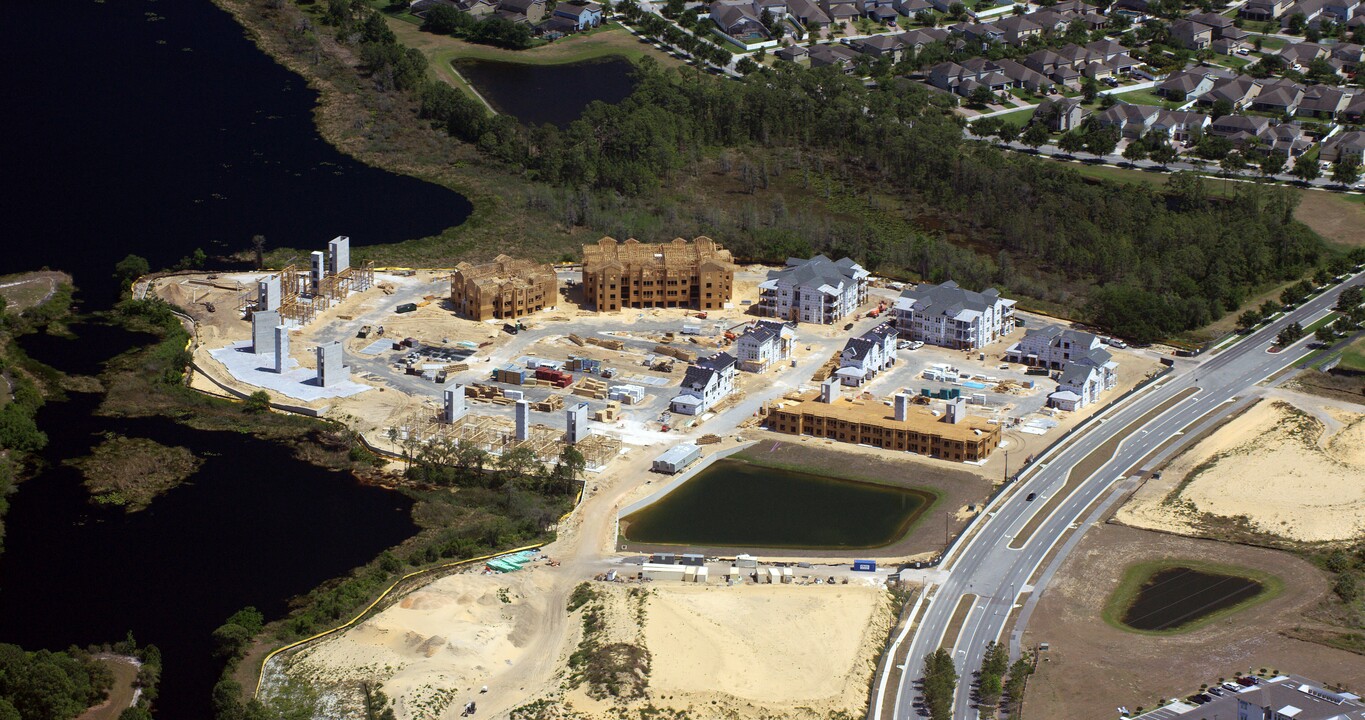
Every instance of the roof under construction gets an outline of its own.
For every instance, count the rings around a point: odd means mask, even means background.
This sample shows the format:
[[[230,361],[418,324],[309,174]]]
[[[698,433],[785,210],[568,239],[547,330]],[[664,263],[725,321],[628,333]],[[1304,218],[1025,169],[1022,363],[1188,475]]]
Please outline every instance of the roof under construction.
[[[724,266],[733,266],[733,258],[730,252],[709,237],[699,236],[691,242],[679,237],[667,243],[643,243],[633,238],[620,242],[610,237],[604,237],[596,243],[584,246],[584,257],[585,273],[601,267],[614,264],[624,267],[659,266],[664,267],[685,267],[698,266],[709,262]]]
[[[904,430],[927,435],[936,435],[945,439],[972,442],[979,440],[981,436],[997,432],[999,427],[983,418],[972,416],[965,416],[956,424],[944,421],[942,414],[936,416],[927,406],[912,404],[908,407],[907,420],[896,421],[893,407],[880,400],[856,400],[840,397],[829,403],[821,402],[817,391],[796,395],[774,404],[773,409],[783,412],[817,416],[852,423]]]

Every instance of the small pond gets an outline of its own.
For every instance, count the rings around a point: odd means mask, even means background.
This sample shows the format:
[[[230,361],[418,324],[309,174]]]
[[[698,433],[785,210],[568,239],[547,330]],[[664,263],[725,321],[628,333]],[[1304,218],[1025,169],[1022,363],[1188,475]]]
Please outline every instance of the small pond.
[[[928,492],[770,468],[735,460],[719,460],[655,503],[621,519],[624,538],[636,543],[747,548],[862,549],[886,546],[903,538],[916,519],[931,505],[935,497]]]
[[[1187,567],[1168,567],[1155,572],[1141,585],[1133,602],[1122,615],[1122,623],[1137,630],[1156,631],[1176,629],[1220,610],[1234,606],[1260,594],[1264,588],[1263,584],[1249,578],[1197,570]]]
[[[611,104],[620,102],[632,93],[636,85],[633,64],[620,55],[596,60],[552,65],[540,65],[472,59],[453,60],[453,66],[498,112],[510,115],[529,125],[553,124],[563,128],[580,117],[591,101],[600,101]]]

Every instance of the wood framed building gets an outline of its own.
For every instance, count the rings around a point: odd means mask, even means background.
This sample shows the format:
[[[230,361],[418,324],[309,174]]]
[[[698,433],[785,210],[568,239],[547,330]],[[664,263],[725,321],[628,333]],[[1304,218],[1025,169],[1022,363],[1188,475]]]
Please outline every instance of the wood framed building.
[[[693,307],[703,310],[719,310],[732,300],[735,267],[731,253],[714,240],[701,236],[690,242],[679,237],[668,243],[642,243],[632,238],[620,243],[608,236],[593,244],[584,246],[583,282],[585,301],[600,311],[614,311],[622,308]]]
[[[951,403],[943,415],[935,416],[928,406],[914,404],[908,396],[898,396],[891,407],[878,400],[854,400],[833,396],[824,401],[818,391],[797,396],[791,396],[768,407],[767,425],[770,430],[797,435],[808,435],[834,440],[915,453],[941,459],[960,462],[973,462],[985,459],[1000,444],[1001,428],[981,418],[965,415],[965,406],[961,402]]]
[[[457,265],[451,277],[451,301],[459,315],[476,321],[519,318],[556,304],[558,288],[555,272],[551,266],[499,255],[494,261],[475,265],[464,261]]]

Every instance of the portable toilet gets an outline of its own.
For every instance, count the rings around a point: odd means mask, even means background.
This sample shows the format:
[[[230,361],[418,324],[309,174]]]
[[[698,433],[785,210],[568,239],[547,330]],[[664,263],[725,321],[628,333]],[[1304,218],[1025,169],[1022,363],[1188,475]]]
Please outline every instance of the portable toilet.
[[[854,560],[852,566],[852,570],[856,572],[875,572],[877,568],[875,560]]]
[[[781,584],[783,575],[782,568],[770,567],[766,569],[768,578],[766,582],[773,584]]]
[[[695,582],[702,584],[707,584],[709,577],[709,571],[706,566],[696,567]]]
[[[793,568],[787,567],[782,568],[781,582],[785,584],[789,584],[793,582],[794,578]]]
[[[685,567],[682,580],[685,582],[696,582],[697,567],[689,565]]]
[[[727,583],[732,584],[742,582],[742,575],[739,567],[732,565],[727,572]]]

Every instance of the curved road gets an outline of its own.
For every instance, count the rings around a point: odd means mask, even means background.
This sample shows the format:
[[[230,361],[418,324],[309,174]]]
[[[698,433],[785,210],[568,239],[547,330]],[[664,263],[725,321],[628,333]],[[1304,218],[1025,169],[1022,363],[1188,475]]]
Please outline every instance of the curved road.
[[[1362,284],[1365,273],[1359,273],[1213,356],[1199,362],[1180,362],[1175,371],[1093,420],[1086,430],[1060,442],[1041,455],[1011,492],[1003,494],[969,530],[970,540],[953,547],[945,563],[946,575],[940,585],[926,587],[927,604],[911,643],[893,707],[882,707],[880,693],[869,714],[877,720],[889,709],[896,720],[918,717],[916,680],[920,677],[923,658],[943,644],[951,648],[960,679],[953,717],[968,720],[978,717],[971,700],[971,675],[980,667],[986,642],[999,639],[1021,594],[1026,593],[1034,603],[1051,572],[1033,578],[1044,560],[1070,529],[1077,529],[1049,567],[1053,570],[1086,529],[1079,523],[1088,509],[1150,455],[1166,456],[1176,451],[1181,440],[1162,446],[1189,428],[1214,419],[1204,417],[1223,409],[1259,382],[1307,356],[1311,335],[1278,354],[1267,352],[1279,331],[1295,320],[1305,327],[1330,311],[1343,287]],[[1027,538],[1020,536],[1036,513],[1044,511],[1053,495],[1063,491],[1072,468],[1115,438],[1124,438],[1099,469],[1078,485]],[[963,595],[976,596],[956,639],[944,637]],[[1014,625],[1012,636],[1016,650],[1031,605]],[[1151,418],[1145,417],[1193,388],[1193,392]],[[1032,503],[1022,499],[1030,491],[1038,494]]]

